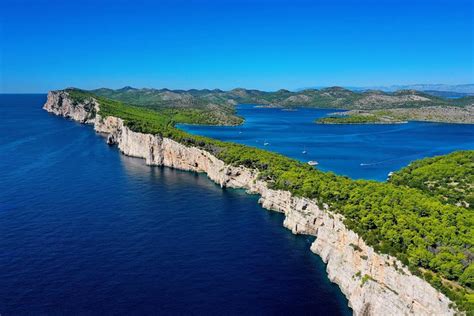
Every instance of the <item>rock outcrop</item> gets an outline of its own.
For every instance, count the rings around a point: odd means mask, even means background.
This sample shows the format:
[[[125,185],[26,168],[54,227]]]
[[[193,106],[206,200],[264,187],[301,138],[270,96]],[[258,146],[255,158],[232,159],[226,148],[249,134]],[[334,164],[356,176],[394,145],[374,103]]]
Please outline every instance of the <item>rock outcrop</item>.
[[[445,296],[419,277],[412,275],[402,263],[393,257],[376,253],[373,248],[369,246],[355,233],[344,226],[342,216],[329,211],[326,205],[319,207],[317,201],[292,196],[290,192],[269,189],[265,182],[258,179],[257,171],[228,165],[211,154],[198,148],[185,146],[173,140],[156,135],[138,133],[129,129],[120,118],[112,117],[103,118],[98,113],[98,103],[76,104],[67,98],[67,92],[50,92],[44,109],[58,115],[93,124],[96,131],[107,135],[108,144],[116,144],[123,154],[144,159],[146,164],[164,166],[196,172],[205,172],[209,178],[223,187],[242,188],[251,193],[260,195],[259,203],[265,208],[285,214],[284,226],[296,234],[307,234],[317,237],[311,246],[312,251],[320,256],[327,265],[327,270],[330,280],[338,285],[346,296],[355,315],[448,315],[456,313],[451,307],[451,301]],[[90,115],[93,108],[95,116]]]
[[[71,99],[66,91],[50,91],[48,94],[47,101],[43,108],[48,111],[64,117],[69,118],[82,123],[94,123],[95,116],[98,111],[98,103],[95,99],[89,100],[83,100],[83,102],[79,103]]]

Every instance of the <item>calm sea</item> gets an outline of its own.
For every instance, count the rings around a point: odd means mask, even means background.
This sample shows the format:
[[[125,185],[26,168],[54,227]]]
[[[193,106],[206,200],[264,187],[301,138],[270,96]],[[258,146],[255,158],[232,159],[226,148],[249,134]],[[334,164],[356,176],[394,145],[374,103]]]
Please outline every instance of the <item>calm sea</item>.
[[[90,128],[41,111],[46,95],[0,95],[0,315],[83,314],[93,315],[126,314],[298,314],[349,315],[347,301],[337,287],[328,280],[323,262],[308,249],[312,240],[305,236],[295,236],[282,227],[283,215],[259,208],[256,196],[250,196],[239,190],[223,190],[202,175],[162,168],[145,166],[142,160],[125,157],[114,147],[110,147]],[[291,115],[301,115],[305,112],[275,114],[268,117],[270,125],[264,122],[264,117],[249,117],[241,135],[238,129],[222,130],[225,136],[248,137],[250,123],[259,140],[267,136],[272,148],[277,148],[278,142],[290,143],[299,131],[291,128]],[[305,138],[295,148],[298,152],[306,143],[311,158],[320,159],[322,167],[328,166],[327,159]],[[357,141],[351,150],[341,151],[339,159],[352,159],[356,168],[360,158],[353,153],[360,151]],[[287,128],[288,139],[274,140],[268,130],[273,125],[275,131]],[[454,126],[446,128],[466,132],[466,128]],[[256,128],[259,123],[266,128],[259,132]],[[333,137],[335,148],[342,143]],[[407,126],[390,126],[385,128],[407,128]],[[450,134],[440,135],[448,142]],[[253,113],[274,113],[262,110]],[[434,135],[424,135],[429,141]],[[452,149],[458,145],[453,139]]]
[[[361,178],[385,181],[389,172],[400,169],[416,159],[443,154],[462,149],[474,149],[474,125],[419,122],[410,122],[406,124],[370,124],[348,125],[326,125],[314,124],[314,119],[328,115],[336,110],[306,109],[302,108],[295,111],[289,111],[273,108],[259,108],[252,105],[240,105],[237,113],[247,119],[242,126],[232,127],[179,125],[183,129],[192,133],[249,145],[277,152],[306,162],[312,160],[319,162],[318,168],[325,171],[331,171],[354,178]]]

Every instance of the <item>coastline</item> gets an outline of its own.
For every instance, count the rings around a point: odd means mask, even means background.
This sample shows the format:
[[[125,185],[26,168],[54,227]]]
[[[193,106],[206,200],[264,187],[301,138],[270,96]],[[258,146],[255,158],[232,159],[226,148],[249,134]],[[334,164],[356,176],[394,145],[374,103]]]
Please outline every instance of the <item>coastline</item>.
[[[355,233],[345,227],[342,216],[329,211],[326,206],[318,207],[317,201],[292,196],[290,192],[269,189],[264,181],[259,180],[255,170],[227,165],[208,152],[194,147],[188,147],[173,140],[154,135],[135,132],[126,127],[120,118],[112,117],[102,118],[97,114],[99,110],[97,101],[92,108],[79,105],[75,106],[65,98],[50,93],[44,109],[57,115],[64,116],[83,123],[93,124],[96,132],[107,135],[107,142],[112,145],[117,145],[123,154],[144,159],[146,164],[164,166],[189,171],[206,173],[208,177],[222,187],[242,188],[253,194],[260,194],[259,202],[264,208],[285,214],[284,226],[296,234],[314,235],[316,239],[311,246],[311,250],[320,256],[327,265],[328,278],[338,285],[347,298],[356,315],[376,315],[384,313],[395,314],[417,314],[421,315],[440,314],[454,314],[454,310],[449,307],[452,302],[422,279],[411,274],[403,264],[391,256],[378,254]]]

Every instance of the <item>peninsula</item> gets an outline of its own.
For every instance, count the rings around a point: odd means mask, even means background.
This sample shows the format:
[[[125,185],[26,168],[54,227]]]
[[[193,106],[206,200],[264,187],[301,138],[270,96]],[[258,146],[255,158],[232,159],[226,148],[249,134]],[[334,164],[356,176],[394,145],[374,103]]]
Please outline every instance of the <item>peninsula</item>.
[[[116,144],[124,154],[145,159],[146,164],[164,166],[207,174],[209,178],[223,187],[243,188],[261,196],[260,202],[264,208],[284,213],[286,217],[283,225],[296,233],[317,236],[310,248],[326,262],[329,279],[338,284],[356,315],[405,314],[427,315],[438,314],[453,314],[457,311],[473,310],[472,295],[474,271],[472,261],[473,238],[472,225],[474,219],[471,210],[426,193],[422,188],[413,188],[403,184],[356,180],[320,171],[308,165],[272,152],[189,134],[174,127],[179,122],[208,123],[205,113],[210,115],[216,107],[237,118],[228,99],[211,102],[197,102],[204,97],[193,96],[180,107],[172,106],[178,96],[162,91],[169,97],[157,108],[152,101],[129,99],[126,103],[121,101],[131,91],[118,95],[105,89],[90,91],[68,89],[50,92],[44,109],[55,114],[93,125],[97,132],[106,134],[108,144]],[[224,124],[219,118],[222,113],[217,113],[209,119],[218,124]],[[224,110],[219,108],[221,102],[225,102]],[[213,91],[210,95],[221,94]]]

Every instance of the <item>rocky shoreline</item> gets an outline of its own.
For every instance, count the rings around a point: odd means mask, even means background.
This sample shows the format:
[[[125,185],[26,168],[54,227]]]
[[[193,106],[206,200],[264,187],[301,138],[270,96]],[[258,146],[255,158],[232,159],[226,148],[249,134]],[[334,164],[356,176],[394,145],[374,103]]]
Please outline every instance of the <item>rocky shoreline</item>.
[[[99,103],[94,101],[86,101],[82,104],[75,104],[65,91],[53,91],[48,94],[48,99],[44,107],[46,111],[84,123],[93,124],[96,132],[106,134],[108,144],[117,145],[123,154],[144,159],[147,165],[165,166],[189,171],[206,173],[209,178],[222,187],[239,188],[245,189],[250,193],[260,195],[259,203],[266,209],[284,213],[285,217],[283,225],[295,234],[305,234],[317,237],[311,246],[311,250],[320,256],[327,265],[328,279],[339,285],[355,315],[405,315],[409,314],[424,315],[451,315],[455,313],[450,300],[425,281],[414,275],[396,258],[386,255],[378,254],[355,233],[344,226],[342,216],[329,211],[326,206],[320,208],[316,201],[292,196],[290,192],[269,189],[264,181],[259,180],[257,172],[246,168],[227,165],[208,152],[194,147],[188,147],[173,140],[156,135],[138,133],[129,129],[120,118],[99,116]]]

